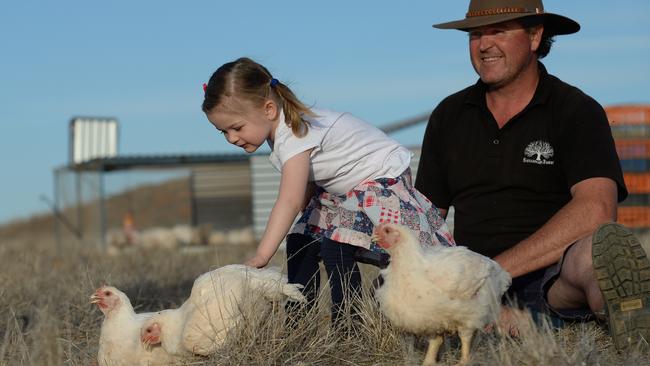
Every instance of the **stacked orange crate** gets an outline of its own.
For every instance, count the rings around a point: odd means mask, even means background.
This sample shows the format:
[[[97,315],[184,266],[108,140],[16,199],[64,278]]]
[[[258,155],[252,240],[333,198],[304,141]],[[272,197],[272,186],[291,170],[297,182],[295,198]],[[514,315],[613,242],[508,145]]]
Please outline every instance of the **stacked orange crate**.
[[[620,105],[605,108],[615,140],[617,152],[623,169],[625,182],[629,192],[628,198],[619,206],[618,215],[618,221],[631,228],[645,229],[650,228],[650,105]]]

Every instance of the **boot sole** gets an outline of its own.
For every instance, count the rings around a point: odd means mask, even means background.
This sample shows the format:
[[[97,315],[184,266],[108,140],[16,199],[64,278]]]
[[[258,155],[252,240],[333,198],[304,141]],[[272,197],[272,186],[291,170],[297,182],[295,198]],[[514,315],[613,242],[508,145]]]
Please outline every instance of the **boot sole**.
[[[622,352],[638,348],[647,348],[650,341],[650,262],[640,242],[628,229],[618,223],[609,223],[599,227],[592,239],[592,252],[593,266],[599,286],[604,297],[609,330],[611,336],[618,351]]]

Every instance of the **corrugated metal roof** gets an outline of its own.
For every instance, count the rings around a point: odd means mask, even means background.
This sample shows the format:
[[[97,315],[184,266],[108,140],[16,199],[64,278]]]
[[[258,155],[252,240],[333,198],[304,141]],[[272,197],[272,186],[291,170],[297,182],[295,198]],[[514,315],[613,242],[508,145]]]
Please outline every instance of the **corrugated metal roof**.
[[[70,144],[69,149],[69,160],[70,164],[77,164],[95,158],[115,157],[118,153],[118,146],[119,128],[117,119],[113,118],[97,117],[75,117],[70,120],[69,127]]]
[[[124,155],[107,158],[96,158],[83,163],[70,166],[67,168],[77,171],[110,171],[134,168],[139,167],[177,166],[192,164],[204,164],[226,162],[237,162],[250,160],[251,154],[235,153],[229,154],[195,154],[163,155]]]
[[[281,175],[271,164],[267,154],[251,158],[250,162],[252,191],[252,207],[253,229],[255,238],[259,240],[262,236],[266,226],[273,206],[277,198],[281,179]]]

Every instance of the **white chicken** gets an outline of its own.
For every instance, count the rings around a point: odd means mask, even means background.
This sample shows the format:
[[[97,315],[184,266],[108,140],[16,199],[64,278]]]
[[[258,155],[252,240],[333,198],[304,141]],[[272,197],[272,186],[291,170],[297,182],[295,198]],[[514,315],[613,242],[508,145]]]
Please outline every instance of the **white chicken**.
[[[437,354],[445,332],[457,332],[461,341],[461,364],[465,364],[469,359],[470,346],[474,331],[496,320],[500,310],[500,299],[511,283],[511,277],[494,261],[464,247],[421,246],[410,231],[402,226],[384,223],[376,227],[373,237],[381,247],[388,251],[391,256],[390,264],[379,272],[385,281],[375,292],[381,311],[395,326],[408,332],[429,337],[429,345],[422,365],[435,365],[437,361]]]
[[[115,287],[107,286],[101,286],[90,297],[92,303],[96,304],[105,316],[101,329],[99,342],[98,361],[99,366],[167,365],[177,358],[169,354],[160,347],[143,347],[140,341],[140,329],[145,320],[157,313],[152,312],[136,314],[128,297]]]
[[[243,265],[235,264],[222,267],[199,276],[194,282],[190,296],[179,308],[160,311],[144,323],[141,330],[141,340],[144,345],[161,345],[164,350],[173,355],[208,355],[215,352],[225,341],[228,333],[244,319],[243,315],[250,309],[257,311],[269,311],[272,301],[282,301],[288,299],[299,302],[306,301],[300,290],[301,286],[297,284],[288,284],[286,276],[277,270],[270,268],[259,269]]]

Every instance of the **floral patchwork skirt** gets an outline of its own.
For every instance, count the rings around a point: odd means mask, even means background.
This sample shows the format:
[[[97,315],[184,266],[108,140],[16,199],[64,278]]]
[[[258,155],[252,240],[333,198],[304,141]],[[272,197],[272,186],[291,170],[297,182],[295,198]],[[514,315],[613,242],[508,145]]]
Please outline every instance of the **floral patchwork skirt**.
[[[376,251],[384,251],[370,240],[375,226],[384,222],[400,224],[409,228],[422,245],[433,245],[456,246],[454,240],[437,208],[422,194],[413,187],[410,169],[408,169],[397,178],[382,178],[363,182],[345,194],[332,194],[319,187],[290,233],[298,233],[317,238],[325,237],[332,240],[357,246]]]

